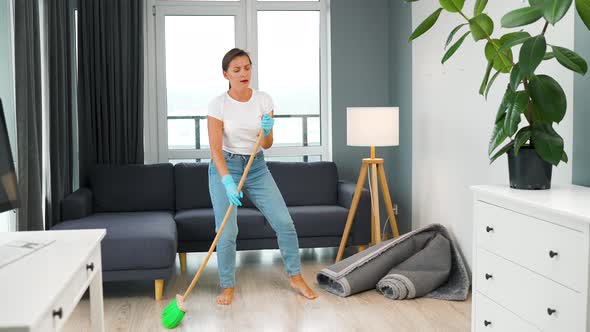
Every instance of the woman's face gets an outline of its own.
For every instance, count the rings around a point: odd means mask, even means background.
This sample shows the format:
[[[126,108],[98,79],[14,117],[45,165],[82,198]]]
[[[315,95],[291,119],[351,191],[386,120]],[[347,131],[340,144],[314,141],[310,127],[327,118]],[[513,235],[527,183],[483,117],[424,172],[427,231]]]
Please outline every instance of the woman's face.
[[[251,79],[251,65],[248,56],[238,56],[230,62],[228,70],[223,73],[225,78],[229,80],[232,88],[244,88],[248,87]]]

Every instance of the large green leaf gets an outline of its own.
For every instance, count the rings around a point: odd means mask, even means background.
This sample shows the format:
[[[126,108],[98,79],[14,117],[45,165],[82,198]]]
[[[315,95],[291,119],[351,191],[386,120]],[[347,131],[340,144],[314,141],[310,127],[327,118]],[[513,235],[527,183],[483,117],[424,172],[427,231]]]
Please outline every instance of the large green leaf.
[[[522,77],[527,77],[531,75],[537,67],[542,61],[546,51],[546,43],[544,35],[539,35],[528,39],[525,41],[520,50],[519,59],[520,69]]]
[[[565,162],[566,164],[568,161],[568,156],[566,152],[565,153],[565,149],[562,154],[561,161]]]
[[[543,15],[543,9],[536,7],[526,7],[514,10],[506,14],[502,17],[501,22],[502,27],[506,28],[510,28],[522,26],[535,22],[540,19]]]
[[[500,38],[502,45],[499,51],[510,48],[516,45],[523,43],[532,36],[527,32],[521,31],[516,31],[518,32],[513,32],[505,34]]]
[[[546,52],[545,57],[544,55],[543,60],[549,60],[555,57],[555,54],[552,52]]]
[[[510,85],[513,90],[516,91],[521,82],[523,78],[520,71],[520,66],[517,62],[512,68],[510,75]]]
[[[496,153],[492,156],[490,158],[490,164],[496,160],[497,158],[506,153],[513,147],[514,143],[514,141],[511,141],[508,143],[503,147]]]
[[[458,12],[462,10],[464,5],[465,0],[439,0],[440,5],[446,10],[450,12]]]
[[[559,83],[549,76],[545,75],[539,75],[530,77],[529,88],[530,96],[535,106],[535,120],[539,120],[543,122],[555,122],[559,123],[565,115],[567,107],[567,101],[565,93]]]
[[[501,117],[501,122],[496,124],[494,127],[491,138],[489,144],[488,150],[488,154],[491,155],[496,148],[503,142],[504,142],[506,138],[508,138],[504,130],[504,126],[503,122],[504,118],[506,115],[504,113],[502,119]]]
[[[476,16],[482,13],[486,6],[488,2],[488,0],[476,0],[476,2],[474,8],[474,16]]]
[[[487,43],[484,50],[487,61],[493,61],[493,68],[504,73],[510,72],[512,65],[513,56],[511,48],[500,53],[496,51],[496,48],[500,48],[502,45],[501,39],[493,39],[492,42]]]
[[[544,16],[547,21],[553,25],[561,19],[567,12],[571,6],[573,0],[545,0],[544,7]]]
[[[546,0],[529,0],[529,4],[532,6],[537,6],[542,8],[543,7]]]
[[[497,71],[491,78],[489,81],[485,90],[485,97],[487,100],[488,94],[493,84],[496,79],[501,73],[500,71]]]
[[[506,89],[505,93],[498,109],[495,120],[495,124],[499,124],[502,121],[507,109],[511,106],[514,100],[515,95],[514,91],[511,90],[509,84]]]
[[[532,135],[532,131],[530,126],[526,126],[526,127],[521,128],[516,135],[515,139],[514,154],[517,155],[521,147],[530,139]]]
[[[492,35],[494,27],[493,21],[488,15],[484,14],[479,14],[469,20],[469,23],[473,38],[476,41],[487,38]]]
[[[555,57],[560,64],[569,69],[580,74],[585,75],[587,71],[588,67],[586,62],[583,58],[573,51],[569,50],[569,49],[556,46],[552,46],[553,52]]]
[[[423,21],[413,32],[409,38],[409,41],[412,41],[426,32],[435,24],[439,17],[442,10],[442,8],[439,8]]]
[[[493,64],[493,61],[489,61],[485,72],[484,77],[480,86],[479,93],[481,95],[483,95],[485,91],[487,84],[488,84],[489,76],[491,72]]]
[[[576,0],[576,7],[577,11],[583,22],[590,31],[590,0]]]
[[[514,101],[511,105],[507,110],[505,119],[504,120],[504,131],[508,137],[512,137],[516,132],[519,124],[521,120],[521,114],[523,114],[527,107],[529,101],[529,97],[527,91],[519,91],[515,93]]]
[[[472,32],[468,31],[456,42],[450,47],[444,55],[441,61],[442,65],[443,64],[454,54],[464,41],[467,36],[467,35],[471,33]]]
[[[446,49],[450,43],[451,43],[453,39],[455,34],[464,26],[468,24],[469,23],[464,23],[455,27],[450,33],[445,44],[445,46],[444,48]]]
[[[563,140],[557,132],[553,129],[551,124],[535,124],[532,129],[532,139],[535,150],[541,158],[550,163],[557,166],[562,159],[564,144]]]

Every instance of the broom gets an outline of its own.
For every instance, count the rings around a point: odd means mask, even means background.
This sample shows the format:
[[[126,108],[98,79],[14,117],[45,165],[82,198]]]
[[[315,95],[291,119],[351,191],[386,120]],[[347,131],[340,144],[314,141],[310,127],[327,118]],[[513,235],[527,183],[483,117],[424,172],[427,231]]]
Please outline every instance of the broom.
[[[189,295],[195,286],[216,247],[217,243],[230,216],[235,205],[230,204],[220,227],[209,250],[205,259],[184,295],[177,294],[174,300],[163,310],[161,318],[163,326],[169,329],[173,329],[179,325],[187,311],[184,305]],[[240,192],[245,182],[248,173],[254,159],[253,158],[259,147],[263,136],[264,130],[261,130],[252,153],[250,156],[238,186],[237,191]]]

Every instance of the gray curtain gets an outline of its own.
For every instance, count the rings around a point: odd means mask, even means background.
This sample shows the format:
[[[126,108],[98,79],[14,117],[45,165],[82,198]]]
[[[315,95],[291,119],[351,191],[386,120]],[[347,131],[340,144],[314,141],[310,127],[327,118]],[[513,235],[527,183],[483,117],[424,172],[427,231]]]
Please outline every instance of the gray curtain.
[[[15,6],[15,75],[17,134],[20,202],[20,207],[18,211],[18,231],[43,230],[42,199],[42,116],[41,76],[39,17],[39,7],[38,0],[17,0]]]
[[[144,158],[143,143],[143,25],[143,0],[97,0],[93,1],[80,1],[79,10],[78,50],[79,86],[78,112],[80,161],[80,186],[87,184],[88,175],[94,165],[103,163],[116,164],[143,163]]]
[[[72,69],[73,65],[72,44],[73,29],[71,18],[73,14],[72,0],[52,0],[47,2],[48,61],[49,81],[49,142],[50,188],[46,205],[46,228],[50,228],[61,220],[60,203],[65,196],[72,192],[73,131],[72,126],[73,105],[72,84]]]

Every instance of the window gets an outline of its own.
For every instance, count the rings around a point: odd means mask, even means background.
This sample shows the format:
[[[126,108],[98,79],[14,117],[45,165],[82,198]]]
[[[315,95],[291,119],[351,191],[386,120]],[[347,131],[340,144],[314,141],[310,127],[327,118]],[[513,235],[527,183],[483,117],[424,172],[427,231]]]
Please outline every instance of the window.
[[[219,57],[235,46],[235,16],[165,16],[165,41],[164,39],[166,75],[166,103],[168,134],[168,150],[180,150],[209,148],[207,130],[207,107],[210,99],[225,89],[227,85],[220,77]],[[204,44],[208,50],[203,51]]]
[[[197,0],[181,1],[156,0],[148,19],[148,61],[150,68],[146,79],[153,79],[155,84],[148,84],[148,103],[157,105],[148,110],[146,132],[146,145],[146,156],[152,156],[154,162],[172,162],[209,161],[210,155],[207,127],[207,107],[211,99],[228,90],[228,81],[223,78],[221,63],[224,54],[235,46],[249,51],[253,64],[251,88],[264,91],[271,95],[276,105],[273,148],[265,152],[268,160],[330,160],[327,66],[327,0],[307,1],[294,0],[269,2],[252,0],[207,1]]]

